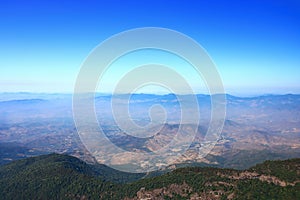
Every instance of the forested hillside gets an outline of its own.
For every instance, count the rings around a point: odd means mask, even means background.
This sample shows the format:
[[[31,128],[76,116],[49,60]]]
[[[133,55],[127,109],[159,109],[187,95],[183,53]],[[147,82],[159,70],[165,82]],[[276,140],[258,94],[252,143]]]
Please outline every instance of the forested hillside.
[[[148,199],[247,199],[300,199],[300,159],[293,159],[281,161],[268,161],[257,165],[247,170],[224,169],[208,167],[187,167],[177,169],[171,172],[167,172],[159,176],[150,177],[143,174],[132,174],[120,172],[109,168],[103,165],[90,165],[76,158],[70,156],[57,154],[52,154],[20,160],[0,167],[0,194],[2,199]]]

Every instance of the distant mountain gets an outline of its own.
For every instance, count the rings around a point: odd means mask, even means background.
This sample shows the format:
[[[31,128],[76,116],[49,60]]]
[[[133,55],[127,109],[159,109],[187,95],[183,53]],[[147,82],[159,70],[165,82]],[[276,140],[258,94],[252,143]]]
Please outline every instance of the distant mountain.
[[[300,199],[300,159],[293,159],[282,161],[267,161],[249,169],[241,171],[230,169],[223,169],[207,167],[189,167],[177,169],[171,172],[149,178],[142,178],[145,174],[129,174],[113,170],[103,165],[89,165],[78,159],[67,155],[52,154],[15,161],[0,167],[0,195],[2,199],[115,199],[124,199],[128,200],[149,199]]]
[[[3,105],[15,105],[26,104],[24,105],[29,104],[34,104],[38,103],[47,102],[47,100],[41,99],[21,99],[19,100],[20,99],[16,100],[2,101],[0,101],[0,103],[1,107]]]
[[[135,151],[151,151],[166,145],[173,139],[180,124],[186,126],[186,134],[190,133],[187,128],[191,127],[196,130],[198,125],[198,129],[195,139],[190,146],[194,149],[188,150],[175,164],[194,165],[206,165],[239,169],[245,169],[267,159],[286,159],[296,157],[300,154],[300,95],[289,94],[285,95],[268,95],[253,97],[238,97],[226,94],[227,104],[226,118],[222,133],[213,150],[204,158],[199,158],[197,148],[206,145],[203,141],[210,125],[211,113],[211,95],[197,94],[200,112],[200,124],[193,124],[193,115],[187,116],[186,122],[181,121],[180,101],[189,101],[191,95],[181,95],[178,99],[175,94],[158,95],[152,94],[132,94],[129,103],[129,111],[133,121],[142,127],[150,123],[152,119],[163,119],[164,113],[155,111],[148,115],[153,105],[159,104],[165,109],[166,119],[164,128],[159,131],[162,126],[159,120],[155,121],[155,126],[141,130],[149,137],[141,138],[125,133],[115,121],[115,116],[112,112],[111,95],[96,94],[95,101],[95,108],[99,123],[111,142],[126,150]],[[49,152],[64,153],[75,156],[90,163],[95,160],[92,156],[96,152],[88,152],[80,140],[74,123],[72,109],[72,94],[41,94],[22,93],[18,94],[0,94],[0,150],[2,150],[0,165],[10,161],[35,155],[39,155],[34,152]],[[120,94],[113,97],[117,102],[114,111],[121,108],[128,115],[127,94]],[[125,155],[109,155],[102,153],[107,158],[114,158],[114,161],[125,161],[117,164],[128,164]],[[188,112],[195,112],[195,107],[187,106]],[[5,143],[19,145],[10,147],[3,145]],[[172,163],[165,163],[166,167]],[[127,118],[124,114],[125,124]],[[123,116],[122,113],[116,116]],[[121,157],[125,159],[117,159]]]

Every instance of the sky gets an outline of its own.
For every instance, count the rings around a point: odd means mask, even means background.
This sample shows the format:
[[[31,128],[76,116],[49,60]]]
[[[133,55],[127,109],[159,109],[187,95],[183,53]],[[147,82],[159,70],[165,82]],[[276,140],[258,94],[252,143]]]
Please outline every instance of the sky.
[[[69,93],[73,92],[76,78],[84,61],[95,47],[111,36],[130,29],[146,27],[161,27],[178,31],[194,39],[205,49],[215,64],[223,81],[226,93],[235,94],[271,94],[300,93],[300,2],[296,0],[275,1],[270,0],[262,1],[255,0],[247,1],[196,1],[139,0],[65,1],[54,0],[50,1],[28,0],[3,0],[0,4],[0,92],[32,92]],[[193,76],[194,71],[185,72],[179,61],[175,65],[185,77]],[[202,87],[202,83],[198,82],[192,77],[193,87]],[[103,90],[112,87],[108,80]],[[111,75],[110,81],[114,79],[118,79],[117,75]],[[132,61],[141,56],[138,52],[136,57],[132,56]],[[157,57],[164,59],[164,54]],[[178,59],[174,58],[170,65]],[[155,88],[150,91],[155,92]]]

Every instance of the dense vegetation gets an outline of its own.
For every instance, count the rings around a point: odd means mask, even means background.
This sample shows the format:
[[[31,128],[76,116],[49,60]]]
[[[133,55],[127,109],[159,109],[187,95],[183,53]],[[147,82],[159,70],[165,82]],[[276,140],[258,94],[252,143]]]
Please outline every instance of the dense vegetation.
[[[188,167],[182,168],[154,177],[142,178],[145,174],[130,174],[117,171],[102,165],[89,165],[78,159],[67,155],[51,154],[49,155],[39,156],[13,162],[0,168],[0,193],[1,199],[102,199],[121,199],[128,198],[137,199],[137,193],[141,196],[146,195],[162,199],[188,199],[193,196],[197,196],[209,199],[225,199],[229,198],[240,199],[300,199],[300,159],[293,159],[282,161],[267,161],[263,163],[244,171],[229,169],[223,169],[208,167]]]

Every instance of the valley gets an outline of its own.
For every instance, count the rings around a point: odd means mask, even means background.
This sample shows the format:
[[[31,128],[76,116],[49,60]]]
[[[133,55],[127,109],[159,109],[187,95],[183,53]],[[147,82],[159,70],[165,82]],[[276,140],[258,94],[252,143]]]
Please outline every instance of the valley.
[[[1,119],[0,134],[1,164],[8,163],[13,160],[52,152],[68,154],[79,158],[89,163],[109,163],[113,165],[119,165],[130,166],[131,160],[126,151],[136,152],[151,152],[159,150],[170,143],[177,133],[180,127],[188,135],[192,130],[196,130],[194,139],[189,147],[178,145],[172,152],[180,152],[182,147],[186,149],[181,156],[176,156],[176,160],[172,159],[157,162],[161,169],[190,165],[226,167],[244,169],[268,159],[285,159],[297,157],[300,153],[300,95],[271,95],[247,98],[236,97],[227,95],[227,112],[222,133],[216,142],[213,149],[204,157],[199,155],[199,148],[211,144],[204,140],[209,124],[210,97],[206,95],[197,95],[201,116],[199,124],[180,124],[180,109],[178,100],[175,95],[154,95],[146,96],[142,94],[133,96],[128,108],[135,107],[130,111],[134,119],[139,119],[139,123],[147,124],[151,120],[148,115],[148,111],[152,104],[162,103],[166,111],[171,117],[163,124],[155,124],[144,132],[151,137],[134,137],[121,130],[114,121],[110,105],[111,96],[97,96],[95,103],[99,124],[111,142],[125,150],[125,152],[117,154],[103,151],[99,153],[88,151],[80,139],[73,121],[71,107],[71,96],[66,95],[53,97],[49,94],[38,100],[29,95],[26,100],[12,100],[0,102]],[[151,170],[146,163],[140,163],[138,167],[142,170]]]

